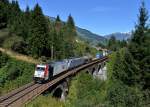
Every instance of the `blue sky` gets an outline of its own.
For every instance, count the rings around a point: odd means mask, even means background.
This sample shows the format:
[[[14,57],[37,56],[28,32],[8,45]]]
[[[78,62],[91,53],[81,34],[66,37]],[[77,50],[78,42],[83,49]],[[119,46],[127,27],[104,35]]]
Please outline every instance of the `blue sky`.
[[[66,21],[69,14],[71,14],[73,17],[76,25],[82,28],[88,29],[89,30],[100,35],[111,34],[109,33],[120,32],[127,32],[131,31],[134,27],[135,23],[137,20],[138,8],[139,10],[140,2],[142,0],[18,0],[21,7],[24,10],[28,4],[31,7],[29,8],[33,8],[37,1],[42,8],[45,15],[56,17],[58,15],[60,15],[60,18],[64,21]],[[150,0],[145,0],[147,9],[150,13]]]

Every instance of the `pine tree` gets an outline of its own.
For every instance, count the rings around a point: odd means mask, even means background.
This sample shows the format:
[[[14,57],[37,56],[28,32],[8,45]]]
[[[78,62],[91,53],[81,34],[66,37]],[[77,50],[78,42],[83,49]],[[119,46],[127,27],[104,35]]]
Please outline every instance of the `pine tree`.
[[[114,79],[118,81],[121,81],[122,83],[127,85],[128,86],[135,86],[137,85],[142,81],[140,80],[141,78],[140,72],[138,67],[135,63],[135,61],[132,56],[130,52],[129,52],[127,48],[124,48],[122,49],[118,52],[117,50],[116,54],[112,68],[112,79]]]
[[[116,56],[114,61],[112,71],[113,71],[112,76],[112,80],[119,80],[119,81],[123,80],[123,75],[125,74],[123,70],[122,72],[122,68],[123,66],[121,61],[121,57],[119,52],[116,52]]]
[[[20,26],[19,26],[22,20],[21,21],[22,15],[21,10],[19,6],[18,1],[15,1],[13,0],[9,8],[11,11],[9,12],[8,19],[9,19],[8,22],[8,26],[11,33],[18,33],[19,34],[18,28],[19,30],[20,28]]]
[[[28,6],[27,5],[25,12],[21,12],[20,17],[17,19],[20,20],[19,23],[17,31],[15,33],[19,36],[23,37],[25,41],[27,40],[30,34],[31,22],[32,22],[31,19],[31,12]]]
[[[5,28],[7,25],[8,19],[8,15],[7,17],[9,9],[8,8],[9,4],[8,0],[1,0],[0,3],[0,29],[3,28]]]
[[[127,47],[127,41],[126,40],[122,40],[121,43],[121,47]]]
[[[130,52],[126,49],[124,49],[124,53],[122,53],[123,55],[121,56],[123,56],[122,60],[122,64],[123,68],[122,71],[127,75],[122,75],[124,78],[124,83],[128,85],[129,86],[134,86],[140,83],[141,82],[140,77],[141,79],[140,74],[138,67],[135,63],[133,57],[132,57]]]
[[[63,26],[59,16],[58,14],[57,16],[54,27],[57,33],[59,33],[61,31],[62,27]]]
[[[145,5],[143,1],[142,4],[139,10],[140,13],[138,17],[138,22],[136,26],[135,25],[135,30],[132,36],[132,38],[130,42],[129,49],[132,54],[134,58],[134,59],[141,60],[144,56],[142,55],[142,51],[143,51],[141,46],[144,42],[145,32],[147,32],[148,28],[147,25],[148,17],[148,13],[145,7]]]
[[[54,52],[55,58],[60,59],[64,58],[64,44],[63,29],[63,23],[62,23],[60,18],[59,15],[58,15],[55,22],[54,27],[54,29],[55,27],[53,36],[54,38],[54,49],[55,51]]]
[[[144,89],[147,89],[148,88],[150,92],[150,29],[145,35],[144,39],[144,43],[142,44],[144,57],[143,58],[140,62],[140,68],[143,74],[142,80],[144,81]]]
[[[42,56],[42,55],[46,56],[50,56],[50,51],[49,47],[50,47],[48,43],[50,42],[48,42],[49,40],[48,41],[49,34],[48,23],[45,17],[42,12],[41,8],[37,3],[33,11],[32,16],[31,32],[31,34],[29,38],[29,43],[31,50],[31,54],[34,56]]]
[[[57,15],[56,20],[56,22],[61,22],[59,15]]]
[[[117,41],[114,35],[112,35],[108,42],[108,48],[113,51],[116,51],[117,49]]]
[[[140,74],[141,80],[143,88],[148,88],[148,86],[150,86],[148,82],[150,82],[150,78],[147,76],[150,74],[150,70],[149,67],[150,69],[149,59],[150,55],[149,42],[150,40],[148,32],[147,34],[148,30],[147,22],[148,20],[148,13],[145,7],[145,5],[143,1],[142,4],[139,10],[140,13],[138,19],[138,23],[135,28],[135,30],[133,34],[132,38],[129,45],[129,50],[135,61],[137,66],[139,67],[140,71],[139,70]]]
[[[64,32],[65,44],[65,52],[67,52],[66,55],[66,57],[70,57],[74,56],[75,52],[75,47],[76,49],[75,45],[76,35],[77,37],[76,28],[74,22],[74,21],[71,15],[69,15],[68,18],[67,22],[64,28]]]

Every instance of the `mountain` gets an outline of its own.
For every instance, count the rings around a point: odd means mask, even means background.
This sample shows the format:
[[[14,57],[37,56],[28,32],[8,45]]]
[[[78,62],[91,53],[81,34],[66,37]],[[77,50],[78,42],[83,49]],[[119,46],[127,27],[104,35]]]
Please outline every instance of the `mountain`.
[[[79,35],[79,39],[80,38],[89,42],[93,45],[95,45],[99,43],[100,42],[104,44],[106,43],[106,38],[97,34],[91,32],[91,31],[78,27],[76,27],[77,33]]]
[[[80,39],[86,41],[87,41],[92,45],[96,45],[100,42],[103,44],[105,44],[107,39],[104,37],[97,34],[93,33],[90,31],[86,29],[81,28],[77,26],[76,27],[77,33]],[[57,19],[55,17],[51,17],[47,16],[51,21],[55,21]]]
[[[131,38],[131,33],[123,33],[118,32],[114,33],[107,35],[103,36],[108,39],[112,36],[116,36],[114,37],[118,40],[126,40],[130,38]]]

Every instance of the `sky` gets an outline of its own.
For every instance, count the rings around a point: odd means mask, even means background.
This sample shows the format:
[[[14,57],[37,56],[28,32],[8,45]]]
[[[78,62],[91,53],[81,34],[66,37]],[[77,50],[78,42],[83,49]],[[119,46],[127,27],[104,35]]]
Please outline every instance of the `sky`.
[[[94,33],[101,35],[105,35],[110,34],[116,32],[129,32],[134,29],[135,24],[137,21],[137,16],[139,12],[139,8],[141,1],[142,0],[18,0],[20,5],[21,9],[25,10],[26,6],[29,5],[29,6],[32,10],[36,3],[40,3],[39,4],[42,8],[44,14],[52,17],[56,17],[58,15],[60,16],[61,20],[66,21],[69,14],[71,14],[73,16],[76,26],[78,26],[82,28],[87,29],[93,32]],[[146,5],[146,7],[150,14],[150,0],[144,0]]]

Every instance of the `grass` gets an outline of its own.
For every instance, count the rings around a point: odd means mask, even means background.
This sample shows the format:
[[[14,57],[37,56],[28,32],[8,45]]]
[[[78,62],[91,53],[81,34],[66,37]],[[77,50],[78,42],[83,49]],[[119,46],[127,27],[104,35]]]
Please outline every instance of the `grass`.
[[[36,63],[41,63],[41,61],[28,56],[20,54],[17,53],[12,51],[12,50],[5,49],[1,47],[0,47],[0,51],[8,55],[9,56],[18,60],[24,61],[29,63],[38,64]],[[4,40],[5,40],[9,37],[12,37],[9,35],[9,31],[8,28],[3,28],[5,29],[1,29],[0,32],[0,46],[3,44]]]
[[[9,37],[9,33],[7,28],[3,29],[1,29],[0,32],[0,47],[2,45],[4,40]]]
[[[9,58],[8,62],[4,63],[6,64],[4,65],[0,68],[0,95],[2,95],[11,91],[14,89],[19,88],[19,87],[28,83],[32,81],[32,78],[35,66],[34,64],[29,63],[22,61],[17,60],[12,58]]]
[[[25,55],[19,54],[10,50],[6,49],[0,48],[0,51],[8,55],[9,56],[18,60],[24,61],[30,63],[36,64],[42,62],[36,59],[33,59],[33,58]]]
[[[54,98],[50,95],[46,96],[41,95],[35,99],[31,102],[24,106],[25,107],[64,107],[64,102],[59,101],[59,100]]]
[[[9,33],[7,28],[0,30],[0,39],[5,37],[10,35],[9,34]]]

